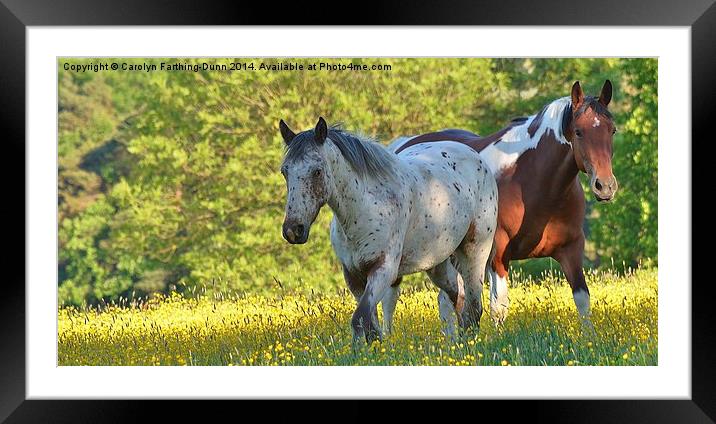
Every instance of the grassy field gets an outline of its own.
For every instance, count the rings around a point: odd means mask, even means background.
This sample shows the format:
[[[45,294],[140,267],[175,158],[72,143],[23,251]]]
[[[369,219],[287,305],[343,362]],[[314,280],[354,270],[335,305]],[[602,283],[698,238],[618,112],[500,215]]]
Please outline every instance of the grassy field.
[[[381,342],[353,347],[349,323],[355,302],[348,293],[318,295],[278,294],[274,297],[266,297],[220,294],[186,298],[176,293],[124,306],[112,305],[89,309],[63,308],[59,310],[58,358],[61,365],[658,365],[657,309],[657,269],[640,269],[623,276],[600,272],[589,273],[587,278],[591,293],[594,332],[582,331],[568,286],[562,278],[549,274],[533,282],[518,282],[510,291],[511,307],[507,322],[499,328],[491,324],[488,310],[483,315],[480,332],[451,341],[442,336],[435,289],[406,285],[396,311],[394,333]]]

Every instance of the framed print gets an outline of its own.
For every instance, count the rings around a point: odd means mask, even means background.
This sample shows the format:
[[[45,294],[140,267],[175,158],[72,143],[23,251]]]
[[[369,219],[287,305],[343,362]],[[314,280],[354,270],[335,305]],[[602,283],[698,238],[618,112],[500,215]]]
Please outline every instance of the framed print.
[[[530,416],[568,421],[711,422],[715,414],[708,285],[692,284],[692,140],[708,140],[707,119],[713,85],[715,7],[707,2],[682,6],[633,3],[601,6],[588,16],[573,18],[588,5],[550,5],[536,14],[515,3],[480,5],[458,3],[448,17],[439,6],[420,4],[407,13],[388,2],[372,17],[363,9],[328,26],[289,26],[296,21],[313,25],[318,17],[288,9],[292,22],[267,22],[268,6],[254,5],[227,21],[235,6],[177,4],[171,11],[157,3],[113,5],[77,1],[66,6],[4,2],[1,11],[4,66],[0,67],[8,157],[25,157],[6,166],[9,196],[25,198],[25,208],[8,207],[25,221],[22,248],[8,250],[24,259],[7,257],[7,269],[23,270],[7,282],[1,312],[6,328],[0,368],[3,389],[0,416],[10,422],[66,420],[130,420],[138,399],[406,399],[451,398],[531,402]]]

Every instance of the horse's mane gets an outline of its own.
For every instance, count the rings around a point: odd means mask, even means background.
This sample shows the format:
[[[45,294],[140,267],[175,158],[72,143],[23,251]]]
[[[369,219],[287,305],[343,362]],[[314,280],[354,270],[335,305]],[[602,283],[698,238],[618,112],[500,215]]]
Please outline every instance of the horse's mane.
[[[395,164],[396,158],[375,140],[369,137],[349,132],[342,128],[341,124],[330,126],[327,138],[336,145],[344,158],[355,172],[362,178],[373,178],[385,180],[391,180],[395,175]],[[315,139],[315,130],[311,129],[298,134],[290,143],[286,152],[286,160],[294,160],[303,156],[308,148],[317,146]]]
[[[530,121],[530,117],[520,117],[512,119],[509,126],[517,126],[526,124],[529,120],[529,128],[530,136],[532,136],[542,123],[544,116],[548,109],[558,102],[562,104],[562,110],[559,112],[561,117],[553,122],[560,124],[558,128],[551,128],[554,132],[558,139],[562,139],[573,119],[573,112],[571,99],[568,97],[564,97],[555,100],[544,106],[536,116]],[[593,96],[586,96],[579,108],[574,113],[574,117],[578,117],[590,109],[597,114],[613,119],[612,115],[604,105],[598,101],[598,98]]]
[[[613,118],[612,114],[609,111],[606,106],[599,102],[598,98],[593,96],[586,96],[583,102],[580,106],[575,113],[575,116],[579,116],[589,109],[592,109],[596,114],[605,116],[612,120]]]

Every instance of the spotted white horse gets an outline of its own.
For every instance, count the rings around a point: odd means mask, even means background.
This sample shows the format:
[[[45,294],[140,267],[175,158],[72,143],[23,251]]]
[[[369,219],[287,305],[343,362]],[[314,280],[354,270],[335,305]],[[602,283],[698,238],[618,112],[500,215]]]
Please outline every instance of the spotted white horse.
[[[441,289],[440,314],[449,334],[454,334],[456,321],[463,328],[478,326],[482,310],[482,287],[486,265],[490,257],[497,217],[497,186],[493,175],[475,150],[459,143],[449,142],[419,145],[395,155],[378,143],[348,132],[338,127],[329,127],[321,117],[315,128],[296,134],[281,120],[279,127],[288,148],[281,169],[287,184],[287,200],[283,236],[291,244],[301,244],[308,240],[310,228],[322,206],[328,204],[334,213],[331,229],[331,243],[343,267],[345,280],[358,304],[352,318],[353,338],[371,341],[381,336],[377,314],[377,304],[382,300],[384,315],[383,331],[389,331],[398,291],[396,282],[401,276],[422,271]],[[455,257],[464,284],[459,284],[455,268],[449,264],[451,256]]]

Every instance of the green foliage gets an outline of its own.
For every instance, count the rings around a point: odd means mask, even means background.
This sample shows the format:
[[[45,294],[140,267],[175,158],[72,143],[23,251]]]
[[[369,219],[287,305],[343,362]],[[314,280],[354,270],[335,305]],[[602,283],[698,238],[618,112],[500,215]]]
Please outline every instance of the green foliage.
[[[111,94],[110,88],[101,78],[83,79],[79,78],[82,74],[60,73],[59,82],[58,118],[59,122],[58,176],[59,194],[58,198],[59,208],[59,218],[61,222],[65,217],[74,216],[83,210],[96,199],[100,191],[102,181],[100,176],[83,168],[82,163],[85,156],[109,137],[112,132],[115,119],[110,98]]]
[[[638,262],[656,261],[658,244],[658,192],[657,187],[658,141],[657,124],[658,120],[657,75],[658,65],[656,59],[628,59],[621,61],[618,70],[622,77],[620,84],[621,94],[617,99],[623,112],[617,117],[618,132],[615,137],[613,167],[619,182],[620,191],[614,201],[605,208],[594,208],[590,237],[599,248],[600,258],[603,262],[612,261],[618,266],[624,263],[628,266]]]
[[[329,209],[321,212],[306,246],[290,246],[280,237],[286,188],[278,170],[284,150],[276,124],[282,117],[297,131],[313,125],[319,115],[387,142],[395,137],[449,127],[466,128],[485,134],[500,128],[512,117],[536,113],[547,101],[567,95],[574,80],[580,79],[588,93],[597,93],[606,77],[617,84],[612,107],[620,131],[616,139],[615,171],[622,188],[612,205],[589,205],[590,258],[605,264],[609,257],[630,263],[656,256],[656,59],[351,59],[353,63],[390,64],[393,70],[361,72],[291,71],[198,71],[114,72],[78,74],[60,70],[60,201],[77,193],[90,197],[70,213],[60,212],[60,301],[73,304],[114,299],[121,295],[166,291],[171,284],[188,290],[205,285],[208,289],[262,292],[284,289],[327,291],[345,287],[328,238]],[[81,163],[93,163],[81,174],[88,182],[75,192],[63,180],[63,161],[72,163],[64,168],[78,172]],[[185,63],[227,63],[225,59],[181,60]],[[299,59],[290,61],[302,63],[349,61],[332,59]],[[151,59],[153,63],[173,60]]]

